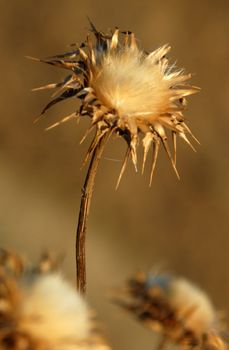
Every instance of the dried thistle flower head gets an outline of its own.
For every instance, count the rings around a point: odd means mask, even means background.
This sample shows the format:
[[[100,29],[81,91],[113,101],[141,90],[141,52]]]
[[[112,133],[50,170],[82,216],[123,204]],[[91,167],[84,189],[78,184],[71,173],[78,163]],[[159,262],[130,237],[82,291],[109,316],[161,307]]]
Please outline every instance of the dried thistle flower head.
[[[163,343],[166,341],[172,341],[179,345],[186,347],[196,347],[199,349],[215,349],[225,350],[226,346],[220,334],[222,333],[223,327],[219,319],[219,317],[206,293],[185,279],[167,274],[150,274],[146,275],[142,273],[129,281],[124,294],[116,299],[117,303],[126,309],[134,313],[140,321],[153,330],[159,332],[163,335]]]
[[[81,105],[78,111],[64,118],[60,122],[53,124],[51,128],[70,119],[86,115],[91,118],[92,124],[85,136],[95,127],[96,132],[88,152],[86,159],[90,157],[98,144],[103,140],[107,140],[112,133],[120,135],[126,140],[128,147],[118,182],[120,181],[130,155],[134,165],[137,170],[137,146],[141,139],[144,148],[143,169],[151,145],[153,145],[153,156],[150,183],[154,172],[160,144],[162,143],[168,155],[174,170],[179,178],[176,166],[176,139],[177,135],[183,139],[193,148],[188,138],[188,134],[197,141],[185,122],[183,114],[186,104],[186,96],[196,93],[199,89],[186,83],[192,75],[184,73],[184,69],[177,69],[174,64],[170,65],[166,56],[170,49],[170,45],[165,45],[150,53],[149,54],[138,48],[134,34],[130,32],[121,32],[116,28],[110,35],[99,32],[91,22],[91,30],[95,38],[94,44],[89,34],[84,44],[74,51],[39,61],[70,70],[71,74],[62,82],[45,86],[37,89],[60,87],[59,95],[44,108],[42,114],[57,102],[75,96],[81,100]],[[167,140],[166,129],[171,132],[174,151],[171,153]]]
[[[34,268],[24,265],[20,257],[12,253],[2,251],[0,258],[0,271],[1,275],[0,294],[0,349],[31,350],[36,349],[90,350],[108,350],[109,348],[97,331],[91,312],[85,302],[74,289],[70,284],[65,281],[59,272],[53,270],[55,263],[50,260],[48,265],[48,256],[44,255],[38,265]],[[50,268],[46,268],[49,264]]]

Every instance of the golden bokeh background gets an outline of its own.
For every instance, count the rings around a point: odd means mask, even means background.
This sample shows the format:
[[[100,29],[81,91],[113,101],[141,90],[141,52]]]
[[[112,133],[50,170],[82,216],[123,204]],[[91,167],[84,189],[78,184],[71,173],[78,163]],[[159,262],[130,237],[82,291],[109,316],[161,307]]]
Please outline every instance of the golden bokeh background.
[[[80,168],[90,140],[79,146],[80,140],[89,123],[87,117],[78,125],[73,121],[45,133],[45,128],[75,108],[77,104],[74,100],[55,106],[39,124],[33,124],[34,119],[51,97],[48,92],[32,93],[31,88],[59,80],[66,75],[64,71],[27,60],[24,56],[44,57],[69,50],[69,44],[82,42],[89,28],[88,15],[103,32],[116,26],[124,30],[129,29],[135,32],[141,47],[149,51],[169,42],[172,47],[170,59],[193,74],[192,84],[202,87],[201,93],[191,97],[186,115],[189,125],[201,143],[195,154],[184,142],[179,141],[178,166],[182,181],[177,180],[162,149],[152,186],[148,187],[150,166],[146,170],[144,176],[135,173],[131,163],[117,192],[115,187],[126,145],[121,138],[112,139],[103,157],[97,176],[88,229],[87,246],[88,300],[97,311],[108,338],[115,349],[151,349],[155,338],[128,315],[111,304],[107,296],[111,288],[122,285],[127,278],[138,270],[148,270],[156,266],[186,276],[208,291],[216,306],[228,313],[229,275],[228,271],[229,223],[229,188],[228,184],[229,166],[228,156],[229,104],[229,77],[228,70],[229,48],[229,1],[191,1],[185,0],[143,1],[43,0],[38,1],[26,0],[1,0],[0,24],[1,65],[0,172],[0,245],[9,249],[15,249],[34,261],[44,249],[65,254],[63,269],[66,276],[74,282],[75,271],[74,248],[75,233],[81,190],[86,170]]]

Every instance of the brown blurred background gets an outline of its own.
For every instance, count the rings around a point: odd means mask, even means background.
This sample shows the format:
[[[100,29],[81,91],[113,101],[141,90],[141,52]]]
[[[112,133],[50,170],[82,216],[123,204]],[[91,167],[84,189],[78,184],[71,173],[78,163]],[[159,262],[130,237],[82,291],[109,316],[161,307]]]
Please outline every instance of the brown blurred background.
[[[121,139],[113,139],[107,149],[98,171],[88,230],[87,245],[88,299],[92,306],[97,309],[99,317],[105,324],[106,333],[115,349],[152,349],[153,335],[116,307],[105,298],[110,287],[122,285],[125,279],[138,270],[148,270],[155,266],[161,266],[191,279],[208,291],[217,307],[229,312],[229,278],[228,267],[229,225],[228,150],[229,107],[228,100],[229,86],[228,69],[229,1],[196,1],[178,0],[174,1],[118,0],[114,1],[42,0],[0,0],[1,90],[0,147],[0,245],[6,248],[15,249],[35,260],[44,249],[65,253],[64,272],[73,282],[75,272],[74,249],[75,231],[81,188],[86,170],[80,168],[90,140],[79,146],[79,142],[89,123],[87,119],[81,121],[79,126],[71,122],[47,132],[43,129],[75,108],[75,100],[55,106],[40,123],[34,125],[33,121],[50,98],[50,94],[45,92],[31,93],[31,88],[57,81],[66,75],[64,71],[27,60],[25,56],[43,57],[66,51],[71,43],[80,42],[84,39],[89,27],[86,16],[90,17],[102,31],[117,26],[124,30],[129,29],[135,32],[141,46],[148,50],[152,50],[165,43],[172,45],[171,61],[177,60],[178,67],[185,67],[188,72],[194,73],[193,84],[202,87],[201,93],[191,98],[186,116],[193,131],[201,143],[195,155],[183,142],[179,141],[178,165],[182,179],[178,182],[162,150],[152,185],[149,189],[149,166],[143,176],[136,174],[130,163],[119,190],[115,192],[115,185],[126,145]]]

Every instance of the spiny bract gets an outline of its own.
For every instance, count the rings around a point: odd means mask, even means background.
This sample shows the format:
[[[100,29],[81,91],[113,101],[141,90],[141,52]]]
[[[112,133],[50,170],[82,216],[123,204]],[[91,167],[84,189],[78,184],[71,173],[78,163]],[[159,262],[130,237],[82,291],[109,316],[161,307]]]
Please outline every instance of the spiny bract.
[[[96,131],[94,138],[89,148],[86,160],[90,157],[100,142],[107,141],[108,137],[113,133],[120,135],[127,141],[128,147],[118,181],[118,185],[123,174],[130,154],[134,165],[137,170],[137,154],[136,150],[138,143],[142,139],[144,153],[142,170],[144,170],[145,161],[151,145],[153,143],[153,150],[152,169],[150,179],[151,183],[157,159],[160,143],[162,143],[168,155],[172,165],[178,177],[179,177],[176,167],[176,140],[177,134],[182,138],[193,148],[187,137],[187,133],[197,141],[184,121],[183,112],[186,105],[185,97],[197,92],[199,88],[186,84],[192,75],[185,74],[183,69],[176,69],[174,64],[170,66],[166,56],[170,49],[170,45],[165,45],[148,54],[138,48],[134,34],[130,32],[121,32],[116,28],[110,35],[99,32],[91,22],[91,30],[95,38],[94,44],[89,34],[87,40],[76,50],[39,61],[70,70],[72,73],[59,83],[47,85],[34,90],[60,87],[59,96],[52,100],[42,111],[41,116],[55,103],[74,96],[81,100],[81,106],[74,114],[64,117],[61,121],[51,125],[48,129],[56,126],[70,119],[86,115],[91,116],[92,124],[85,136],[95,127]],[[174,151],[172,156],[167,140],[166,129],[171,130]]]

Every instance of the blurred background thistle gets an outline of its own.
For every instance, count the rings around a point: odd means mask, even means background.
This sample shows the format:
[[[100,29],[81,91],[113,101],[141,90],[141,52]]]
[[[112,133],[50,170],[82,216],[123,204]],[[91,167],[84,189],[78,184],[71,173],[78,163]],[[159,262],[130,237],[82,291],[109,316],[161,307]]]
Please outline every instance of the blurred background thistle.
[[[99,318],[107,324],[111,341],[115,348],[152,348],[152,334],[124,313],[121,317],[120,310],[104,300],[103,293],[108,286],[119,285],[136,270],[149,270],[154,263],[162,262],[173,271],[194,281],[208,291],[217,306],[228,313],[228,298],[229,288],[226,268],[229,264],[227,250],[229,244],[228,227],[228,136],[228,78],[227,74],[228,50],[228,1],[215,2],[203,1],[198,3],[178,0],[160,2],[138,1],[92,1],[78,2],[71,0],[57,3],[53,0],[41,1],[36,4],[26,0],[8,2],[3,0],[1,15],[1,87],[1,166],[0,237],[1,245],[25,252],[35,259],[44,248],[67,252],[63,268],[66,274],[73,281],[75,277],[73,243],[75,231],[75,212],[80,200],[85,171],[78,171],[89,146],[90,135],[79,148],[79,143],[85,130],[90,126],[90,118],[81,118],[79,125],[75,119],[45,134],[44,129],[76,109],[76,99],[70,99],[50,110],[49,115],[34,126],[31,121],[47,102],[47,93],[31,94],[30,88],[62,80],[65,75],[62,70],[28,62],[23,56],[43,57],[70,50],[69,43],[83,42],[88,29],[86,14],[98,25],[98,29],[109,32],[109,27],[116,25],[123,30],[131,29],[136,34],[140,46],[149,52],[169,42],[172,48],[169,57],[171,63],[178,59],[176,66],[187,68],[187,72],[194,73],[191,83],[202,88],[201,93],[188,99],[192,101],[185,113],[187,123],[201,143],[197,153],[190,152],[185,143],[178,140],[178,167],[181,183],[174,178],[165,153],[161,150],[152,186],[149,191],[150,157],[146,163],[144,176],[135,173],[131,164],[127,167],[117,194],[113,192],[126,150],[126,144],[122,139],[108,142],[97,176],[94,198],[88,228],[91,233],[87,238],[88,262],[88,298],[91,305],[100,310]],[[142,147],[139,147],[139,160],[142,160]]]
[[[57,267],[57,260],[52,258],[49,254],[42,255],[39,262],[35,264],[26,263],[18,254],[2,250],[0,252],[0,349],[3,350],[49,350],[61,349],[84,350],[109,350],[110,348],[105,342],[104,338],[100,334],[92,312],[81,297],[76,292],[74,287],[64,279]]]
[[[167,273],[154,273],[152,272],[147,274],[139,273],[134,277],[130,279],[124,288],[118,292],[115,301],[116,303],[133,314],[140,322],[150,329],[160,334],[161,338],[159,342],[158,349],[164,349],[167,345],[172,343],[184,348],[190,349],[194,348],[199,349],[226,350],[227,346],[225,339],[226,332],[220,313],[215,310],[207,294],[186,279]]]

